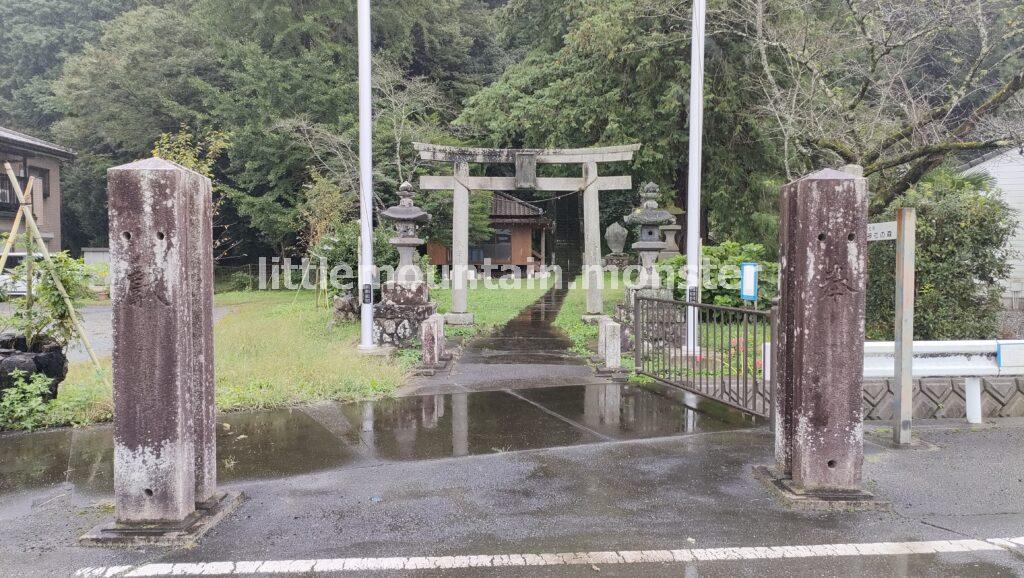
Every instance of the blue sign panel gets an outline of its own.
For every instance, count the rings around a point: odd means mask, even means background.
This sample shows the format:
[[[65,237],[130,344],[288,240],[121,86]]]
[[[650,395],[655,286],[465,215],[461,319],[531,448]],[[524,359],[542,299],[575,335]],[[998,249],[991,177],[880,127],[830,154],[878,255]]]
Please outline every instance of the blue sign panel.
[[[740,298],[746,301],[757,301],[759,280],[758,278],[759,264],[751,262],[745,262],[740,264]]]

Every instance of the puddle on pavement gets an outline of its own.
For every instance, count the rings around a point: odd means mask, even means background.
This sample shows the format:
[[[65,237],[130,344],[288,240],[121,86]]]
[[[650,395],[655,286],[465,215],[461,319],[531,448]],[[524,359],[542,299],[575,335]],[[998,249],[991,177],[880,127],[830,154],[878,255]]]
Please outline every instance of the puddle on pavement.
[[[218,424],[219,479],[224,482],[289,476],[343,467],[395,461],[408,461],[593,443],[608,440],[645,438],[748,427],[752,424],[718,405],[666,391],[660,394],[632,386],[612,385],[592,385],[554,388],[433,395],[348,404],[323,404],[308,408],[219,415]],[[112,430],[111,426],[0,435],[0,495],[67,485],[84,494],[108,494],[112,492]]]

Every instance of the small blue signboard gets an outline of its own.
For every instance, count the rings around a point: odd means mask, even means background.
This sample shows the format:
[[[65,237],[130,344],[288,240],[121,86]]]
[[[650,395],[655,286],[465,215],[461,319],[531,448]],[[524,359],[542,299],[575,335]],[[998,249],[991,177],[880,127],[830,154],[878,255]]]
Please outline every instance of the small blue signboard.
[[[752,262],[745,262],[740,264],[740,297],[745,301],[758,301],[758,286],[759,282],[758,278],[759,264]]]

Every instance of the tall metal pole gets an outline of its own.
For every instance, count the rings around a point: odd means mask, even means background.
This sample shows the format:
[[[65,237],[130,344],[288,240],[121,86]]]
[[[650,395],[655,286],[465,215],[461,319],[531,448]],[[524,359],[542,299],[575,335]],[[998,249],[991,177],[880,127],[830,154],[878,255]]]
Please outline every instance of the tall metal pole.
[[[358,0],[358,50],[359,72],[359,145],[360,179],[360,249],[358,274],[359,296],[361,303],[361,332],[360,349],[371,350],[375,348],[373,340],[373,292],[372,288],[374,275],[373,242],[372,123],[371,63],[372,55],[370,15],[370,0]]]
[[[704,70],[705,18],[706,0],[694,0],[692,22],[691,76],[689,118],[689,147],[687,205],[686,209],[687,221],[687,299],[696,302],[699,298],[701,240],[700,235],[702,143],[703,127]],[[697,320],[697,308],[688,306],[687,336],[691,351],[699,350]]]

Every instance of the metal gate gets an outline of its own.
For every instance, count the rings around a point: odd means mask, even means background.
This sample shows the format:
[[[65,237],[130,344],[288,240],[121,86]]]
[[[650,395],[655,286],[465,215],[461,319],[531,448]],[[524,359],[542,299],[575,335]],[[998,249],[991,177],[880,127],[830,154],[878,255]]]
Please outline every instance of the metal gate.
[[[689,302],[637,297],[634,306],[634,323],[636,372],[661,382],[719,402],[764,419],[770,417],[774,390],[771,354],[775,331],[774,314],[768,311],[717,306]],[[691,317],[697,320],[697,337],[694,343],[688,343],[687,319]]]

